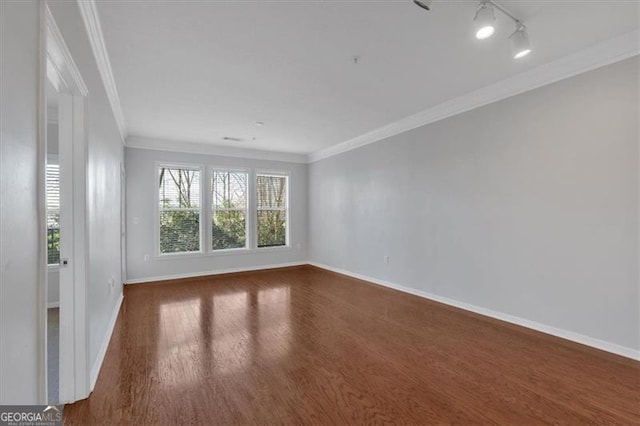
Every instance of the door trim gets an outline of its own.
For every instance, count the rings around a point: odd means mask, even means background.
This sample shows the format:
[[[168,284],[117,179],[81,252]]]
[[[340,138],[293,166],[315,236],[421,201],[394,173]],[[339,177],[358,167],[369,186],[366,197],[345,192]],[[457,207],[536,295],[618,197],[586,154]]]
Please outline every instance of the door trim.
[[[42,171],[39,188],[39,226],[42,238],[39,263],[40,274],[39,301],[41,315],[39,335],[39,355],[43,372],[40,376],[40,396],[46,405],[47,401],[46,288],[46,196],[44,174],[47,148],[46,133],[47,115],[45,88],[48,80],[52,82],[60,94],[59,117],[59,127],[70,140],[65,159],[60,156],[61,168],[66,165],[67,184],[60,208],[69,218],[66,231],[70,238],[60,257],[69,257],[68,279],[64,286],[61,273],[60,292],[60,344],[59,348],[60,370],[60,403],[66,403],[85,398],[89,395],[89,386],[87,292],[88,239],[87,224],[87,141],[86,108],[87,88],[48,6],[47,0],[41,3],[40,25],[41,33],[40,67],[40,127],[39,159]]]

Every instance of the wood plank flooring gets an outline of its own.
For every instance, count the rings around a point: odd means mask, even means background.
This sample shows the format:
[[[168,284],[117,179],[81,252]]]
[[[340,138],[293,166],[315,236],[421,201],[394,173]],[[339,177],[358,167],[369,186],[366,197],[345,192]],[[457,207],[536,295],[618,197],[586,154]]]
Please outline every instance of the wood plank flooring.
[[[64,407],[67,424],[439,424],[640,424],[640,363],[506,323],[309,266],[127,286],[124,301],[94,392],[88,399]]]

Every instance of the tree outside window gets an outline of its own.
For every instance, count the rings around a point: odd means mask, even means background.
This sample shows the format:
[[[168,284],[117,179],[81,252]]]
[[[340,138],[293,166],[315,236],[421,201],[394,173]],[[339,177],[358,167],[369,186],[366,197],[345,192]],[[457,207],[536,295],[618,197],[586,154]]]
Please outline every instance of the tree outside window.
[[[247,191],[248,173],[240,171],[214,170],[212,176],[212,250],[245,248],[247,243],[246,233],[247,229]]]
[[[200,250],[200,170],[184,168],[160,167],[159,173],[160,247],[160,253],[196,252]]]
[[[288,177],[275,175],[257,174],[257,243],[258,247],[270,247],[283,246],[287,245],[288,185]]]

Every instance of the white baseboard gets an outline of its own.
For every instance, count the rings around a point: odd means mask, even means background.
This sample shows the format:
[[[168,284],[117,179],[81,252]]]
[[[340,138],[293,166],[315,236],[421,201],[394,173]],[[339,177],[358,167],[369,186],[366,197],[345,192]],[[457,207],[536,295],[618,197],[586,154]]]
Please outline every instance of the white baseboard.
[[[554,327],[511,315],[441,296],[429,293],[360,274],[314,262],[309,262],[310,265],[355,278],[366,281],[414,295],[496,319],[511,323],[558,337],[605,351],[636,360],[640,360],[640,351],[630,348],[584,335],[570,331]]]
[[[99,352],[91,370],[90,377],[90,392],[92,392],[94,388],[110,341],[123,300],[123,293],[121,293],[116,303],[109,322],[107,332],[105,335]]]
[[[48,309],[55,308],[59,308],[59,301],[54,301],[56,302],[49,302],[47,303],[47,307]]]
[[[126,284],[134,284],[158,281],[177,279],[241,272],[245,272],[304,265],[307,264],[348,276],[428,299],[496,319],[528,328],[618,355],[640,361],[640,351],[613,343],[533,321],[467,303],[382,280],[315,262],[303,261],[297,262],[236,268],[231,268],[211,271],[151,277],[129,280]],[[97,376],[97,370],[94,378],[92,370],[92,390]],[[99,359],[101,364],[104,352]],[[103,348],[105,352],[108,341]],[[114,317],[112,326],[116,323]]]
[[[244,267],[221,269],[209,271],[194,272],[181,274],[170,275],[131,279],[127,280],[126,285],[169,280],[189,278],[194,278],[204,276],[226,274],[230,273],[245,272],[280,268],[298,266],[309,264],[307,261],[302,261],[298,262],[295,262],[276,264]]]

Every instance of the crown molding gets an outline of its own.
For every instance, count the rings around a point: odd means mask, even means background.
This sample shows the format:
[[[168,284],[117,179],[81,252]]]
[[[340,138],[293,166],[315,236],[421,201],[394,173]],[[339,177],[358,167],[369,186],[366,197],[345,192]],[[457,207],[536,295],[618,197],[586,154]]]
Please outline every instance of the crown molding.
[[[127,132],[125,120],[116,86],[101,27],[95,0],[77,0],[80,11],[96,61],[97,67],[104,85],[113,114],[123,142],[123,144],[127,136]]]
[[[330,157],[391,137],[419,127],[445,119],[510,97],[620,61],[640,54],[639,32],[636,30],[617,37],[613,38],[559,59],[461,96],[341,143],[308,154],[308,162],[312,163]]]
[[[45,5],[44,11],[46,16],[46,29],[47,51],[46,57],[47,65],[47,76],[57,91],[68,90],[75,90],[82,96],[86,96],[88,92],[86,85],[65,42],[48,5]]]
[[[229,157],[297,163],[307,163],[307,155],[274,151],[256,150],[253,149],[203,143],[179,141],[138,136],[130,135],[126,140],[125,147],[130,148],[165,151],[207,155],[213,155]]]

